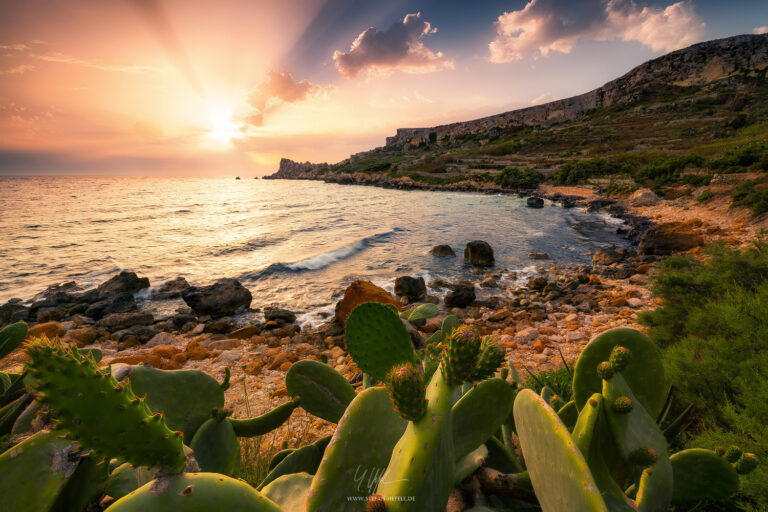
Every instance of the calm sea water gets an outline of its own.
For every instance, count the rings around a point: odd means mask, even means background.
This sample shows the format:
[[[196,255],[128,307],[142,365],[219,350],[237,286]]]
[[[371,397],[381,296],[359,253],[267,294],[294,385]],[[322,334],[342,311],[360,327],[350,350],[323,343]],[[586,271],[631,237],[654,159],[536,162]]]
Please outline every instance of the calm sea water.
[[[522,198],[446,192],[397,191],[358,186],[345,186],[306,181],[276,181],[222,178],[145,178],[48,177],[42,178],[0,178],[0,303],[14,297],[29,298],[51,284],[73,280],[85,288],[95,286],[123,268],[150,278],[153,286],[181,275],[193,284],[205,284],[222,277],[236,277],[253,292],[255,308],[274,302],[298,311],[328,310],[335,301],[331,295],[356,277],[390,285],[397,275],[405,274],[452,279],[478,277],[462,264],[461,251],[468,240],[486,239],[495,249],[497,267],[513,270],[530,269],[529,251],[546,252],[560,263],[589,262],[587,252],[611,244],[624,247],[628,243],[615,234],[616,221],[606,216],[548,205],[542,210],[527,209]],[[436,244],[450,244],[460,258],[438,260],[427,253]]]

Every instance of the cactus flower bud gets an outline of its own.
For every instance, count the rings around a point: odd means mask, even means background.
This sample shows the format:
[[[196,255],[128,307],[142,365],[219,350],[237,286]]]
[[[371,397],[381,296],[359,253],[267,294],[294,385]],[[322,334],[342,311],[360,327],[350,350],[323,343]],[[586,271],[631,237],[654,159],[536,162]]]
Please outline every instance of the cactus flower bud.
[[[408,362],[394,367],[387,376],[386,386],[395,408],[402,418],[414,422],[419,421],[426,413],[427,402],[426,397],[426,384],[421,369],[412,363]]]
[[[717,455],[722,457],[725,455],[726,449],[722,446],[717,446],[714,450]]]
[[[469,380],[474,381],[479,381],[493,376],[498,368],[504,361],[505,354],[503,350],[499,348],[495,341],[489,336],[485,336],[481,342],[480,353],[471,376]]]
[[[612,407],[613,411],[619,413],[629,413],[632,409],[634,404],[630,398],[626,396],[620,396],[613,401]]]
[[[461,326],[453,331],[445,344],[441,357],[441,371],[448,384],[452,386],[457,386],[464,382],[472,380],[481,347],[481,340],[473,330],[466,326]]]
[[[758,464],[758,459],[754,454],[750,453],[743,453],[736,463],[734,463],[734,468],[738,474],[745,475],[750,473],[755,470]]]
[[[384,499],[381,495],[377,494],[372,494],[369,498],[366,504],[366,512],[386,512],[386,503]]]
[[[601,379],[606,380],[610,380],[614,375],[614,369],[608,361],[604,361],[597,366],[597,374]]]
[[[728,462],[734,463],[738,461],[742,454],[742,450],[738,446],[732,445],[727,448],[725,452],[725,457]]]
[[[610,356],[610,364],[614,371],[621,371],[625,368],[629,362],[631,357],[631,353],[629,349],[619,346],[615,346]]]

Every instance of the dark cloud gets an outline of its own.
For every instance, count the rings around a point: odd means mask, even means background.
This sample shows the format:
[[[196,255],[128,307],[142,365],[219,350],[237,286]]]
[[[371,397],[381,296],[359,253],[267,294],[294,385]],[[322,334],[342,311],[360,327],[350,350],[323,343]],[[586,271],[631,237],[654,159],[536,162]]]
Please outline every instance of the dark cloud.
[[[522,9],[501,14],[496,22],[497,38],[489,44],[491,62],[505,62],[522,59],[525,55],[535,52],[545,55],[552,51],[569,53],[579,40],[605,40],[616,39],[639,42],[655,51],[671,51],[700,41],[705,33],[705,25],[694,11],[694,4],[691,0],[681,1],[665,7],[639,6],[634,0],[586,0],[575,2],[568,0],[530,0]]]
[[[446,67],[453,68],[453,62],[445,58],[442,52],[434,52],[423,44],[422,38],[437,31],[429,22],[422,20],[420,13],[406,15],[402,21],[395,23],[386,31],[380,31],[375,28],[368,28],[357,37],[347,52],[335,51],[333,57],[337,71],[348,79],[354,79],[361,73],[369,74],[386,73],[396,69],[412,73],[421,73],[434,71]]]

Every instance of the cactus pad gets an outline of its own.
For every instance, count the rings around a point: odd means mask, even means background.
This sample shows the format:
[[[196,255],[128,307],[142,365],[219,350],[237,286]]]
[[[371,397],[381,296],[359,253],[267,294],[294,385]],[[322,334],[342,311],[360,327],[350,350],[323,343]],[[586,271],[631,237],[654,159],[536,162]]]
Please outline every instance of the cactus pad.
[[[650,446],[644,446],[637,449],[630,453],[628,457],[629,462],[640,467],[645,467],[652,466],[658,459],[658,454]]]
[[[304,472],[281,476],[263,488],[262,494],[271,500],[279,506],[283,512],[304,512],[304,504],[313,476]]]
[[[417,358],[409,335],[405,326],[394,309],[379,303],[369,302],[357,306],[348,317],[345,326],[345,338],[347,349],[357,365],[363,371],[381,382],[385,379],[388,371],[395,365],[407,362],[417,362]]]
[[[135,465],[157,466],[169,471],[183,471],[186,457],[183,452],[181,433],[170,431],[161,413],[152,414],[143,399],[136,397],[127,384],[118,384],[115,379],[98,368],[92,359],[82,356],[76,349],[63,347],[59,341],[36,340],[27,346],[29,372],[37,379],[36,389],[38,400],[54,411],[60,427],[72,433],[84,447],[111,457],[121,458]]]
[[[629,349],[632,354],[632,360],[622,372],[623,377],[631,387],[635,396],[652,417],[657,417],[665,402],[667,391],[662,363],[656,346],[649,338],[640,332],[629,328],[616,328],[605,332],[593,339],[583,350],[574,368],[573,392],[577,407],[581,410],[592,394],[602,391],[602,378],[597,375],[596,369],[600,363],[609,359],[614,347],[619,346]]]
[[[202,424],[195,434],[190,445],[201,470],[205,472],[218,473],[232,476],[238,467],[240,458],[240,446],[232,424],[226,420],[223,414],[219,413]]]
[[[427,402],[426,397],[426,387],[423,374],[418,366],[412,363],[403,363],[392,368],[387,377],[386,386],[394,406],[400,417],[409,421],[418,421],[426,414]]]
[[[318,417],[334,423],[338,422],[349,404],[355,397],[354,387],[338,372],[329,366],[320,362],[311,360],[302,360],[292,365],[285,377],[286,387],[292,398],[298,399],[301,407],[311,414]]]
[[[449,386],[457,386],[465,382],[472,381],[481,346],[481,341],[474,330],[466,326],[461,326],[453,331],[444,344],[441,360],[441,370],[446,381]]]
[[[26,338],[28,330],[27,325],[23,322],[18,322],[5,327],[0,330],[0,359],[4,358],[7,355],[21,345]]]
[[[227,420],[232,426],[237,437],[253,437],[263,435],[274,430],[283,424],[291,415],[294,409],[299,406],[299,400],[291,400],[259,416],[246,419],[234,419],[228,416]]]
[[[496,432],[512,411],[515,393],[507,382],[499,378],[494,378],[479,383],[458,400],[452,407],[453,441],[457,460],[483,444]]]
[[[554,512],[568,510],[607,512],[607,508],[602,498],[585,459],[571,437],[567,429],[554,412],[539,395],[528,389],[518,392],[514,405],[514,416],[518,434],[532,484],[543,512]]]
[[[709,450],[695,448],[681,451],[670,457],[674,476],[674,487],[673,502],[677,504],[692,503],[708,499],[717,500],[725,500],[737,492],[738,488],[738,476],[732,465],[714,452]]]

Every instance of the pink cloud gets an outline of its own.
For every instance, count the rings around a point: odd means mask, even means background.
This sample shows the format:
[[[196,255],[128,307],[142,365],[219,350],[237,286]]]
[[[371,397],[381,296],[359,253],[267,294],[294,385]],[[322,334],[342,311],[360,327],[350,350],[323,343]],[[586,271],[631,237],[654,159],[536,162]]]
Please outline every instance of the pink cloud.
[[[655,51],[672,51],[700,41],[705,36],[705,23],[695,14],[693,1],[688,0],[677,2],[664,8],[658,7],[639,6],[634,0],[587,0],[576,3],[569,0],[530,0],[523,9],[502,14],[496,22],[497,37],[489,44],[490,60],[497,63],[519,60],[528,54],[536,52],[546,56],[551,51],[569,53],[579,40],[604,41],[614,39],[639,42]]]
[[[284,103],[294,103],[303,101],[309,98],[326,95],[335,90],[333,86],[320,86],[312,83],[307,80],[295,81],[291,73],[275,71],[269,72],[265,81],[261,83],[247,101],[256,111],[243,119],[246,123],[255,126],[262,126],[264,122],[264,113]]]
[[[420,13],[406,15],[402,21],[394,23],[387,31],[380,31],[372,27],[365,30],[354,40],[347,52],[335,51],[333,57],[336,68],[342,76],[350,80],[356,78],[361,72],[367,75],[386,74],[396,69],[409,73],[423,73],[436,71],[443,68],[453,68],[453,62],[445,57],[442,52],[435,52],[424,45],[420,39],[437,31],[429,22],[422,20]]]

